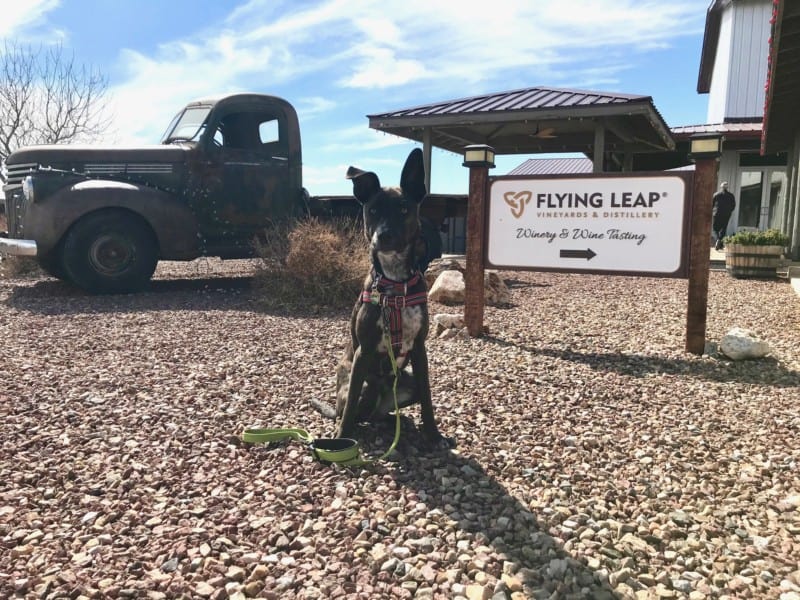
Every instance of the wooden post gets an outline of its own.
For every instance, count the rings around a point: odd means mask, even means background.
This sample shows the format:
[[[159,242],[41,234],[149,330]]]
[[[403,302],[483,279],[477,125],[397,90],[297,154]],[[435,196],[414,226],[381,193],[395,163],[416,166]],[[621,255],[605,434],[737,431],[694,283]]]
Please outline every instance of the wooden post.
[[[595,122],[593,157],[593,173],[600,173],[604,172],[605,133],[605,127],[602,121]]]
[[[690,253],[688,300],[686,332],[686,351],[701,356],[705,350],[709,270],[710,264],[711,215],[712,197],[715,189],[717,158],[697,158],[695,162],[695,169],[692,200],[692,219]]]
[[[469,177],[469,191],[466,236],[465,298],[464,318],[466,327],[471,337],[477,337],[483,335],[484,299],[484,255],[485,211],[487,200],[488,165],[470,166]]]

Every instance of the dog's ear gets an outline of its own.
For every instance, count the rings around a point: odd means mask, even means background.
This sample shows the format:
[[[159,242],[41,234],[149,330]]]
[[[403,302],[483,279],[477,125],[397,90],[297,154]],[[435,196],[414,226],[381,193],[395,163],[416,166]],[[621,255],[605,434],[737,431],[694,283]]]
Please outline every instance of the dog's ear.
[[[419,148],[415,148],[409,155],[404,166],[402,171],[400,187],[405,195],[417,202],[421,202],[426,195],[425,176],[425,172],[422,152]]]
[[[352,166],[347,169],[346,178],[353,181],[353,193],[357,200],[362,204],[366,203],[375,193],[380,190],[380,184],[378,176],[372,172],[367,172]]]

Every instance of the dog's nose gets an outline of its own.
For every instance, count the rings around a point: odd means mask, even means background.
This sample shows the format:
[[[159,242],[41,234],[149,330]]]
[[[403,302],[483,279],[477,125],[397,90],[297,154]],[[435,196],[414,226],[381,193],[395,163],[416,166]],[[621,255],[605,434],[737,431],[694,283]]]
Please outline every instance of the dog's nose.
[[[379,243],[388,243],[392,240],[392,236],[390,231],[386,229],[381,229],[376,232]]]

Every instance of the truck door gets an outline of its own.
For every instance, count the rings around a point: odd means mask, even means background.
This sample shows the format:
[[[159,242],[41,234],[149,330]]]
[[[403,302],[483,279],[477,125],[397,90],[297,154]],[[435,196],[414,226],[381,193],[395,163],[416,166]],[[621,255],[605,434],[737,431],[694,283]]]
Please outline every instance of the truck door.
[[[202,183],[197,192],[204,197],[196,199],[197,212],[203,215],[201,228],[209,246],[220,246],[248,244],[265,226],[269,221],[287,215],[291,209],[292,199],[288,192],[289,174],[289,149],[286,140],[286,125],[281,116],[267,112],[231,111],[220,118],[213,131],[209,132],[208,146],[209,162],[201,177]]]

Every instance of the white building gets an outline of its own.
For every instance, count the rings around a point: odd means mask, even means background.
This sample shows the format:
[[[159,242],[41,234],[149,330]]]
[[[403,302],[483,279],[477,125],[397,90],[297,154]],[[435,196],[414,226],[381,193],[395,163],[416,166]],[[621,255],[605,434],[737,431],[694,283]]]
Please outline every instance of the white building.
[[[708,94],[707,122],[702,126],[673,128],[676,139],[695,133],[717,131],[725,136],[719,167],[718,182],[727,181],[737,200],[737,208],[727,229],[731,232],[743,227],[763,229],[772,228],[786,229],[785,214],[787,191],[787,152],[761,155],[761,139],[770,48],[771,22],[775,3],[771,0],[713,0],[708,9],[699,72],[697,92]]]

